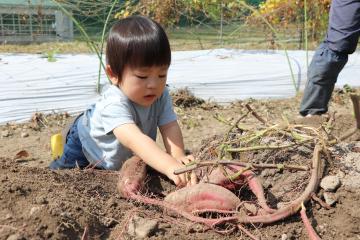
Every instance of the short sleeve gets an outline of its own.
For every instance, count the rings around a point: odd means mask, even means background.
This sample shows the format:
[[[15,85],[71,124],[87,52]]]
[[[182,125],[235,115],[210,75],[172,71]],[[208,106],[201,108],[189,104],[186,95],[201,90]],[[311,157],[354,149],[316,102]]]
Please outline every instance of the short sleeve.
[[[130,107],[128,102],[126,101],[117,101],[119,102],[112,103],[104,107],[101,113],[101,119],[105,133],[107,134],[113,131],[115,128],[128,123],[133,123],[135,122],[132,114],[131,113]]]
[[[168,88],[165,88],[164,92],[160,99],[161,101],[161,108],[158,121],[158,126],[162,126],[173,121],[177,120],[177,117],[173,109],[172,101]]]

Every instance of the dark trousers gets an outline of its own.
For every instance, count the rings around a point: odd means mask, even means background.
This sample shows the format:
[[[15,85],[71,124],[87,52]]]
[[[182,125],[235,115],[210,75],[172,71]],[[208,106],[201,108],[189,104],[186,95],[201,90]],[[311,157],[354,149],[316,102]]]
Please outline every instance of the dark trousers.
[[[304,94],[300,107],[300,114],[304,116],[309,114],[314,115],[319,115],[328,112],[328,104],[340,71],[343,69],[348,60],[348,54],[352,54],[355,50],[359,39],[360,27],[360,0],[333,0],[330,9],[329,24],[326,39],[317,49],[308,68],[308,81],[305,87]]]
[[[79,167],[80,168],[84,168],[89,165],[89,163],[82,151],[82,145],[79,138],[78,132],[77,123],[81,117],[80,115],[74,122],[71,126],[68,133],[67,132],[67,136],[64,136],[66,139],[64,147],[63,155],[58,159],[51,162],[49,168],[54,170],[63,169],[67,169]]]

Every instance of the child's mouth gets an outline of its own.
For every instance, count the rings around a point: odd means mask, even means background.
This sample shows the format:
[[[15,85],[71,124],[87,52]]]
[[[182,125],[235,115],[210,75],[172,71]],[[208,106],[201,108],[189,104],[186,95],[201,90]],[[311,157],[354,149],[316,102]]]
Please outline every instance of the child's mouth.
[[[156,97],[156,95],[146,95],[144,98],[149,101],[155,99]]]

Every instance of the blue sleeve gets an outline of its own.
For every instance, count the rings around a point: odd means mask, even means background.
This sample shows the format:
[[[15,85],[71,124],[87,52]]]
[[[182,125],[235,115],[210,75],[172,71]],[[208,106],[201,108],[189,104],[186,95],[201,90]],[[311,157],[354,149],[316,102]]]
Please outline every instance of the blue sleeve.
[[[158,126],[162,126],[173,121],[177,120],[177,117],[173,109],[172,101],[168,88],[165,88],[163,94],[160,99],[161,103],[161,107],[158,122]]]

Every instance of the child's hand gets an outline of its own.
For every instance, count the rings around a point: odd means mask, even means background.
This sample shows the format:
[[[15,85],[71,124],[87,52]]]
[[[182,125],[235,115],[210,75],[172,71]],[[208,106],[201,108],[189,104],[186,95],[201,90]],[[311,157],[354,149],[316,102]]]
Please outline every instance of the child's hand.
[[[174,182],[177,187],[183,187],[187,185],[185,174],[183,174],[175,175],[174,172],[176,170],[184,167],[185,166],[181,163],[177,161],[174,161],[168,166],[166,171],[165,174],[168,178]]]
[[[187,186],[187,183],[185,174],[178,174],[180,175],[170,174],[172,175],[168,176],[170,180],[171,179],[174,182],[177,187],[181,188]]]
[[[197,184],[197,175],[196,177],[195,171],[191,171],[191,173],[188,172],[184,174],[186,174],[186,178],[188,179],[187,184],[187,186],[193,185]],[[191,162],[195,162],[193,155],[188,155],[184,157],[183,157],[177,160],[179,161],[179,160],[184,164],[186,165],[190,163]]]
[[[197,182],[197,177],[194,171],[191,171],[191,173],[188,172],[180,175],[184,175],[185,180],[186,182],[186,186],[188,186],[195,185]],[[186,165],[190,163],[195,161],[194,157],[192,155],[189,155],[176,159],[180,162]]]

